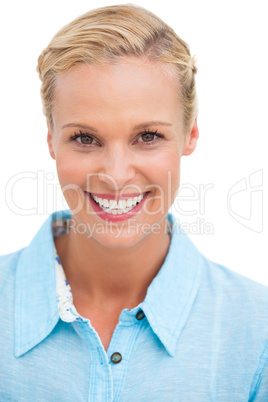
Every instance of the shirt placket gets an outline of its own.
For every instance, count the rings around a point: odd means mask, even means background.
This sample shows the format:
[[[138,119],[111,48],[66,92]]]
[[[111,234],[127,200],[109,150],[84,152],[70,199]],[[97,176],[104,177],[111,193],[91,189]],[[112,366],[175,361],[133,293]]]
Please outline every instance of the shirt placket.
[[[137,308],[132,310],[123,310],[120,316],[119,321],[113,334],[109,347],[107,351],[107,355],[112,372],[114,401],[121,401],[121,395],[124,385],[129,361],[139,334],[142,329],[145,316],[140,309]]]
[[[120,401],[121,395],[123,389],[129,361],[139,334],[143,327],[144,320],[145,316],[141,310],[136,308],[135,310],[125,310],[121,313],[120,318],[112,337],[108,350],[106,352],[96,331],[91,325],[89,320],[83,321],[74,321],[72,324],[76,330],[85,340],[88,346],[89,352],[89,363],[90,367],[89,382],[88,401],[93,402],[103,402]]]
[[[88,361],[89,367],[90,365],[88,384],[89,384],[88,395],[88,402],[113,402],[113,383],[112,372],[107,355],[105,351],[98,335],[94,328],[91,325],[89,320],[83,321],[76,321],[71,322],[75,329],[86,342],[89,354]]]

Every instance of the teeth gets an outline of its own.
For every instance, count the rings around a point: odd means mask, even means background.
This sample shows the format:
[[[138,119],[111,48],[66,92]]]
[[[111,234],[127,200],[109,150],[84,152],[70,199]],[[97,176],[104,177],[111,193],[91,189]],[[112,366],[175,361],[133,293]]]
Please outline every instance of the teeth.
[[[112,209],[118,208],[117,205],[117,201],[115,200],[110,200],[109,204],[109,208]],[[101,203],[102,200],[100,198],[99,204],[102,205],[102,201]]]
[[[132,199],[130,198],[131,199],[127,199],[126,206],[127,207],[131,207],[132,205]]]
[[[126,206],[126,200],[119,200],[118,203],[118,209],[124,209]]]
[[[143,199],[144,195],[141,195],[137,197],[125,199],[121,199],[117,201],[115,200],[110,200],[98,197],[92,194],[92,197],[99,205],[105,212],[115,215],[125,213],[131,210],[132,209]]]
[[[109,207],[109,201],[107,199],[103,199],[102,201],[102,205],[105,207]]]

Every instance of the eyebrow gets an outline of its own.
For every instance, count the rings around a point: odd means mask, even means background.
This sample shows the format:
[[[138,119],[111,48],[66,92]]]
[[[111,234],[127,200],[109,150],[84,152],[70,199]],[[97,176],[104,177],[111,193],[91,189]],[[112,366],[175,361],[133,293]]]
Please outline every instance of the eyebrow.
[[[168,126],[172,126],[172,124],[171,123],[155,120],[154,121],[150,121],[135,125],[134,128],[134,130],[141,129],[143,129],[149,126],[155,125]],[[89,125],[77,123],[67,123],[62,126],[61,129],[63,129],[67,127],[76,127],[93,131],[97,133],[98,131],[97,129]]]
[[[149,126],[156,125],[168,126],[172,126],[172,124],[167,122],[159,121],[147,121],[149,122],[145,122],[134,126],[134,129],[140,129],[145,128]]]
[[[65,124],[60,128],[63,129],[67,127],[78,127],[84,129],[88,129],[92,131],[97,132],[97,131],[98,130],[93,127],[88,125],[77,123],[69,123]]]

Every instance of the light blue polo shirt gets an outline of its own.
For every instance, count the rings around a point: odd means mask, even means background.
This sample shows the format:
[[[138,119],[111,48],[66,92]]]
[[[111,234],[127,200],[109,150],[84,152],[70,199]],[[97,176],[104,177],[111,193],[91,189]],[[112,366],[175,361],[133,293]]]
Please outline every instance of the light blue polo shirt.
[[[224,402],[255,401],[268,402],[268,288],[209,260],[200,253],[182,230],[172,215],[168,217],[173,225],[171,242],[167,256],[158,274],[149,287],[144,301],[134,309],[122,311],[107,352],[103,348],[97,333],[87,319],[65,322],[59,315],[56,287],[55,254],[52,227],[52,222],[59,219],[69,219],[71,215],[69,210],[54,212],[44,223],[30,244],[22,250],[0,257],[0,401],[69,402],[92,401],[161,402],[165,401],[196,402],[220,401]]]

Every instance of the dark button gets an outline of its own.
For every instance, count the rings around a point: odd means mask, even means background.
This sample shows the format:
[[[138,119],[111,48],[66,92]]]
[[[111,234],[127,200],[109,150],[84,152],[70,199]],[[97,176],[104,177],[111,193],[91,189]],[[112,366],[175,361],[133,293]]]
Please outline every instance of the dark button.
[[[122,359],[122,355],[118,352],[114,352],[116,353],[113,353],[111,357],[111,361],[116,364],[120,363]]]
[[[142,320],[145,316],[144,312],[141,310],[136,314],[137,321],[138,320]]]

